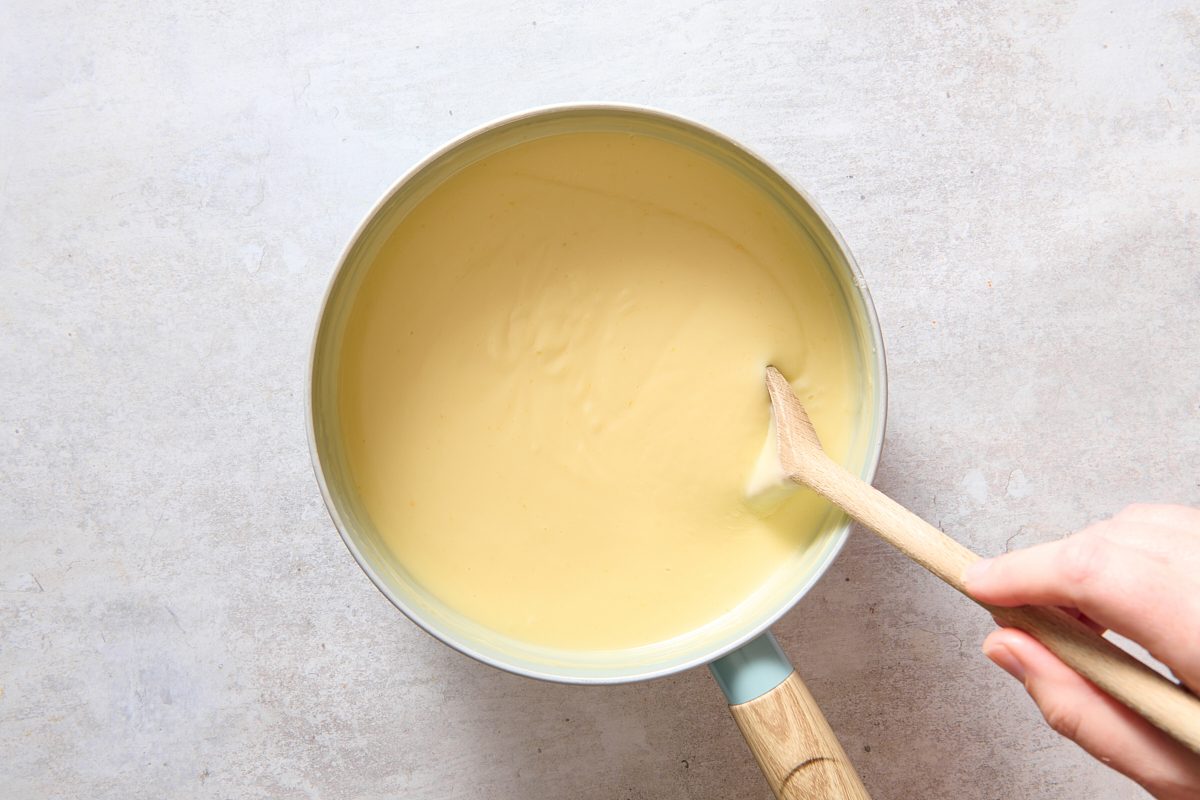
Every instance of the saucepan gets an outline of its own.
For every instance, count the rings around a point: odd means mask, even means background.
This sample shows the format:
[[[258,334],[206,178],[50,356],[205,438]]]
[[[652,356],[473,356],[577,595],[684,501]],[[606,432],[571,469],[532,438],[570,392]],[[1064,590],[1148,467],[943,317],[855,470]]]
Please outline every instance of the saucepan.
[[[307,417],[310,448],[317,480],[334,523],[347,548],[370,580],[397,608],[429,634],[466,655],[503,670],[537,679],[574,684],[611,684],[647,680],[706,665],[727,698],[733,716],[777,797],[866,797],[866,792],[818,707],[768,629],[814,586],[840,551],[848,535],[849,521],[832,507],[811,535],[811,545],[732,614],[687,635],[661,643],[616,651],[563,651],[531,646],[488,629],[448,607],[410,575],[383,542],[363,504],[349,470],[338,401],[340,360],[348,315],[379,250],[397,224],[435,188],[465,166],[513,146],[545,136],[582,131],[620,132],[662,138],[722,164],[767,194],[804,231],[831,278],[852,342],[845,357],[854,362],[857,390],[851,445],[843,465],[869,481],[876,470],[885,432],[886,372],[881,332],[868,291],[852,255],[826,216],[806,193],[750,150],[706,126],[660,111],[624,105],[590,104],[547,107],[516,114],[476,129],[442,147],[401,178],[368,213],[341,256],[324,299],[312,349]]]

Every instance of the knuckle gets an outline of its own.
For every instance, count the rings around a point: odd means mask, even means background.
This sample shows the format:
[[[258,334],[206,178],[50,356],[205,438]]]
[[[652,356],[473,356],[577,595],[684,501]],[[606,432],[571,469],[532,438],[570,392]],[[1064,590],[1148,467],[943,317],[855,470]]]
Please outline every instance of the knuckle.
[[[1082,724],[1082,716],[1078,709],[1069,706],[1058,704],[1051,704],[1042,708],[1043,717],[1049,726],[1060,735],[1072,740],[1076,739]]]
[[[1060,569],[1063,579],[1070,584],[1080,586],[1093,584],[1103,573],[1106,567],[1108,551],[1102,538],[1094,534],[1084,533],[1075,535],[1066,540],[1061,555]]]
[[[1096,536],[1104,538],[1110,541],[1120,540],[1122,531],[1128,527],[1128,523],[1120,521],[1119,515],[1111,519],[1099,521],[1092,524],[1073,535],[1076,536]]]
[[[1163,515],[1164,506],[1160,506],[1149,503],[1131,503],[1113,515],[1111,521],[1105,521],[1127,524],[1131,524],[1152,522]]]
[[[1154,512],[1156,507],[1150,504],[1142,503],[1134,503],[1126,506],[1114,516],[1114,519],[1121,520],[1134,520],[1143,518],[1150,515]]]

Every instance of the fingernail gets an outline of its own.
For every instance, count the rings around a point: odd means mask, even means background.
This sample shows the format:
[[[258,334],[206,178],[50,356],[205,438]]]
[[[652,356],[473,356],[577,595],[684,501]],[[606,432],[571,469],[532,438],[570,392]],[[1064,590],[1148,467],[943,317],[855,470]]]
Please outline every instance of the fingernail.
[[[963,579],[965,583],[969,584],[982,578],[988,571],[994,563],[992,559],[980,559],[969,566],[965,571],[963,575]]]
[[[1013,677],[1024,683],[1026,674],[1024,667],[1008,647],[1002,644],[991,644],[984,642],[983,651],[987,657]]]

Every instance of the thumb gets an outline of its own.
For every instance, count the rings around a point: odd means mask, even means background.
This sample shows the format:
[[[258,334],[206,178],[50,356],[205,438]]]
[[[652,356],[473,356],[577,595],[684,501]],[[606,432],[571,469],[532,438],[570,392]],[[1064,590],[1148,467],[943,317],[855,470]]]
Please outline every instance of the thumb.
[[[1095,758],[1138,782],[1159,800],[1181,800],[1200,796],[1200,757],[1153,726],[1079,675],[1029,635],[1014,629],[1001,629],[988,636],[983,645],[985,655],[1023,683],[1051,727],[1062,735],[1074,741]]]

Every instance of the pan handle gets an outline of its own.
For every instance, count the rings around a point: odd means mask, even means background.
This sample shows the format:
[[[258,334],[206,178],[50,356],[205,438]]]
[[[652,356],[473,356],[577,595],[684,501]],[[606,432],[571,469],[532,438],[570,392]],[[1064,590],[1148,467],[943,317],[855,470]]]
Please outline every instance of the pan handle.
[[[710,670],[727,697],[730,711],[776,797],[780,800],[870,800],[868,793],[813,697],[780,648],[772,634],[768,632],[710,664]]]

